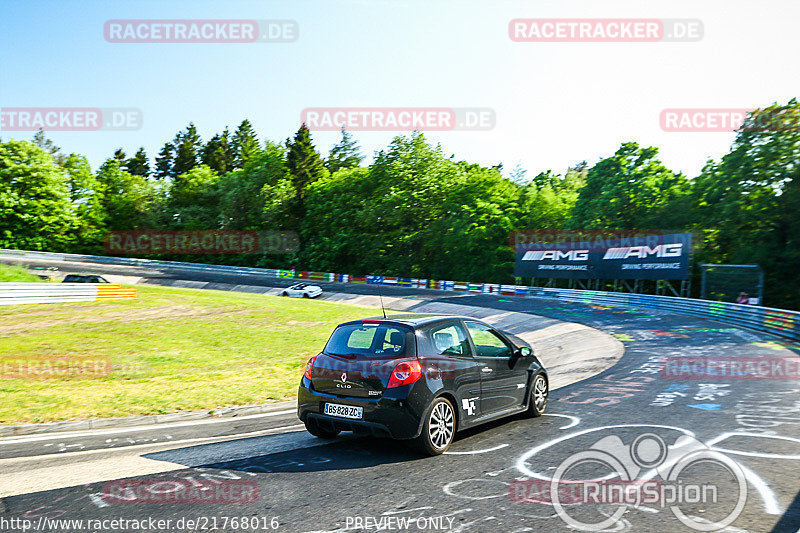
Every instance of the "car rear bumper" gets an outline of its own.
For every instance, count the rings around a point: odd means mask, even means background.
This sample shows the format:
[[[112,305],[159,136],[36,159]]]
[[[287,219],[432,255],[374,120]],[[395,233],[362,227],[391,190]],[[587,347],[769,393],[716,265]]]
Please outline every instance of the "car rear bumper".
[[[334,429],[342,431],[353,431],[354,433],[399,439],[409,439],[418,436],[421,429],[423,407],[406,398],[396,398],[384,397],[377,399],[364,399],[344,397],[317,392],[310,389],[308,380],[303,378],[298,394],[298,417],[305,423],[310,418],[327,430]],[[352,419],[323,414],[325,402],[363,407],[363,419]]]

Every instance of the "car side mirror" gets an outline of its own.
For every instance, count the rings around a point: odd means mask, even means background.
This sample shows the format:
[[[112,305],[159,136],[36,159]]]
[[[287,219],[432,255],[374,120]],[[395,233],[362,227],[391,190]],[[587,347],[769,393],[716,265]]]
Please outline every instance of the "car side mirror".
[[[519,356],[524,357],[528,357],[532,355],[532,350],[528,347],[520,347],[517,352]]]

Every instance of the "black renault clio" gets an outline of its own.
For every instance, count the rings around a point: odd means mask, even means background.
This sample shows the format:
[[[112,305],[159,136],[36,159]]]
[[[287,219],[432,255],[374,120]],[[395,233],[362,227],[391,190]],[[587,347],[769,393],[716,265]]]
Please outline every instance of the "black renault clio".
[[[414,439],[422,450],[432,455],[440,454],[449,448],[457,431],[504,417],[524,412],[535,418],[545,412],[548,394],[548,378],[545,370],[527,342],[474,318],[445,315],[402,314],[343,323],[335,329],[322,352],[308,361],[298,392],[298,414],[310,433],[321,438],[335,438],[342,430],[400,439]]]

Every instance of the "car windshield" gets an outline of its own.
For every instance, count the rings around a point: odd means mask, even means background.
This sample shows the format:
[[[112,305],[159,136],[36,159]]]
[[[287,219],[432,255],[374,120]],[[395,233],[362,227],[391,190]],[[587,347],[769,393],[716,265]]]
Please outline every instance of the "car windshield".
[[[377,357],[396,356],[406,355],[406,329],[388,324],[351,324],[340,326],[336,329],[329,340],[324,350],[326,354],[341,355],[364,355]]]

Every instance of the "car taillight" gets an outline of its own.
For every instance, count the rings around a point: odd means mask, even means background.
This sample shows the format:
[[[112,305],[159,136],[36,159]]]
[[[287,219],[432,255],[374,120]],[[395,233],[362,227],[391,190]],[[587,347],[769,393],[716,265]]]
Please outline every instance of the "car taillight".
[[[413,383],[420,379],[421,375],[421,367],[419,362],[414,360],[415,361],[405,361],[398,364],[393,371],[388,382],[387,388],[392,388],[399,387]]]
[[[317,356],[314,356],[308,360],[304,373],[304,377],[310,380],[312,379],[312,373],[313,365]]]

